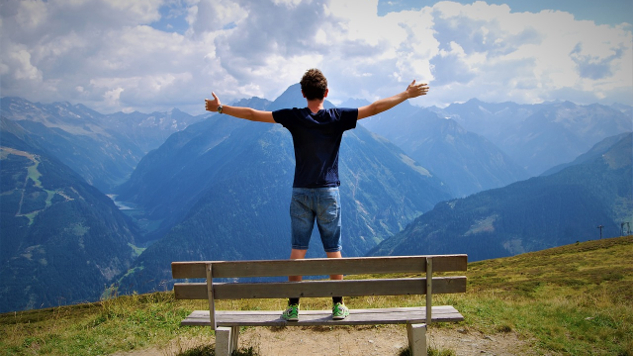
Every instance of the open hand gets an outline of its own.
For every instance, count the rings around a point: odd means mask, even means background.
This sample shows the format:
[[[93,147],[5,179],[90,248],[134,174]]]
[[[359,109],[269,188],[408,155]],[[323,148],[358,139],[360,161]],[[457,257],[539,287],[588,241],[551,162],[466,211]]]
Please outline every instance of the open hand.
[[[416,80],[413,80],[411,84],[407,87],[406,92],[409,98],[415,98],[420,96],[425,95],[428,93],[429,87],[427,83],[424,83],[416,84]]]
[[[212,92],[213,100],[205,99],[205,107],[207,111],[216,112],[221,103],[219,99],[214,92]]]

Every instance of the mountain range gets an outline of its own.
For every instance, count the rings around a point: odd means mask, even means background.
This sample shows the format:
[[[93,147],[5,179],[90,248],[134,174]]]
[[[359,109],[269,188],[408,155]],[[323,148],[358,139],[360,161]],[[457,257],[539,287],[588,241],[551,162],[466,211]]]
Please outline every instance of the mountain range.
[[[1,98],[1,207],[0,242],[1,312],[97,300],[111,287],[124,294],[170,288],[170,261],[183,260],[288,258],[289,250],[289,208],[294,162],[291,136],[281,125],[255,123],[215,114],[193,116],[174,109],[168,112],[100,114],[80,104],[59,103],[41,104],[18,98]],[[526,105],[511,103],[485,103],[475,100],[442,108],[418,108],[405,103],[377,117],[366,119],[344,135],[340,156],[344,256],[391,254],[468,253],[470,261],[519,253],[598,237],[598,224],[603,226],[604,237],[617,236],[622,222],[633,220],[631,189],[631,108],[626,106],[578,105],[569,102]],[[297,84],[272,102],[258,98],[245,99],[235,104],[269,110],[306,105]],[[308,257],[322,257],[322,249],[315,231]],[[366,103],[355,99],[341,105],[360,106]],[[114,194],[121,210],[105,194]]]
[[[505,187],[481,192],[462,199],[455,199],[440,203],[432,210],[420,216],[401,232],[386,240],[370,251],[367,255],[391,255],[467,253],[471,261],[508,256],[597,238],[619,236],[622,221],[633,221],[633,209],[632,134],[620,135],[616,140],[609,138],[598,144],[576,163],[551,174],[511,184]],[[602,226],[599,233],[597,226]]]
[[[110,193],[119,185],[125,182],[140,160],[145,154],[161,145],[168,136],[201,119],[187,114],[175,109],[170,112],[146,114],[135,112],[127,114],[123,113],[104,115],[92,110],[81,104],[72,105],[66,102],[49,104],[33,103],[21,98],[5,97],[0,100],[0,113],[2,117],[16,123],[31,140],[31,144],[50,153],[83,177],[89,183],[106,193]]]
[[[528,172],[530,176],[537,176],[557,165],[569,162],[590,149],[594,145],[604,139],[621,133],[633,131],[633,121],[630,107],[620,105],[608,106],[596,104],[588,105],[579,105],[569,102],[549,102],[538,104],[519,104],[510,102],[500,103],[485,103],[472,98],[469,102],[452,104],[443,109],[430,108],[441,116],[452,119],[469,131],[487,138],[504,152],[517,164]]]
[[[422,162],[448,185],[454,197],[463,197],[484,190],[497,188],[529,177],[527,171],[519,166],[500,149],[482,136],[466,130],[454,120],[441,117],[436,113],[428,109],[416,108],[406,102],[393,109],[380,115],[362,121],[362,125],[370,130],[383,136],[400,147],[417,162]]]

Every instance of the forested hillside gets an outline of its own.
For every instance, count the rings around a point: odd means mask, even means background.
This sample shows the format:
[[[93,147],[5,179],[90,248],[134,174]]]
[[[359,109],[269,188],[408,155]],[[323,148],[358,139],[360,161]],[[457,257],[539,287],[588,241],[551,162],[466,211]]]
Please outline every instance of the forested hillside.
[[[0,233],[0,279],[2,283],[0,290],[0,312],[56,306],[97,300],[113,281],[114,277],[129,267],[135,256],[134,242],[137,234],[135,225],[119,211],[112,201],[55,158],[34,147],[6,129],[19,133],[19,128],[11,127],[13,123],[2,119],[0,207],[1,218]]]

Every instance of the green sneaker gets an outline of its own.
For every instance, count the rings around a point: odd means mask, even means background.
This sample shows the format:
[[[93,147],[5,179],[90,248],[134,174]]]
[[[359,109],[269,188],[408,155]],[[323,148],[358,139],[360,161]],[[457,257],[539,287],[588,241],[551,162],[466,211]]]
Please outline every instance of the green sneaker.
[[[287,307],[287,308],[282,314],[282,318],[288,321],[298,321],[299,319],[298,315],[299,313],[299,304],[292,304]]]
[[[349,317],[349,310],[344,304],[340,303],[335,303],[337,304],[334,304],[332,309],[333,319],[336,320],[340,320],[345,319],[348,315]]]

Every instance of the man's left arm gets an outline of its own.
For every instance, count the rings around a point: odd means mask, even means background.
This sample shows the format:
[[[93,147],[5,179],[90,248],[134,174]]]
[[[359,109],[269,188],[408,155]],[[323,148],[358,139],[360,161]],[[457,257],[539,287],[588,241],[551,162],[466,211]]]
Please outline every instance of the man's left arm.
[[[415,98],[427,94],[429,87],[427,83],[416,84],[415,80],[412,82],[405,91],[390,97],[378,100],[369,105],[362,107],[358,109],[358,120],[378,114],[394,107],[408,99]]]

